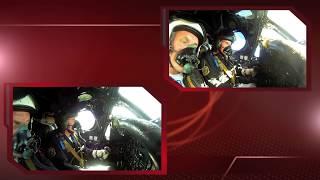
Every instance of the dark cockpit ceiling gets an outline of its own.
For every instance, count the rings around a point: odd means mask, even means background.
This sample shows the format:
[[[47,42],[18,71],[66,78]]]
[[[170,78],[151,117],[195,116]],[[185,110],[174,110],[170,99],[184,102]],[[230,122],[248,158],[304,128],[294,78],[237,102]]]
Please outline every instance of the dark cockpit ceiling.
[[[34,99],[37,109],[36,118],[38,115],[39,119],[44,112],[50,112],[56,114],[63,113],[67,111],[77,112],[88,104],[88,102],[79,102],[78,96],[84,93],[90,94],[92,97],[89,104],[94,104],[94,109],[96,117],[97,116],[101,115],[108,111],[108,110],[100,107],[108,107],[104,105],[108,102],[111,104],[113,99],[117,97],[117,88],[113,87],[114,88],[98,87],[62,87],[64,88],[58,87],[27,87],[29,88],[21,87],[14,87],[14,99],[17,99],[26,95],[27,94],[31,94]]]

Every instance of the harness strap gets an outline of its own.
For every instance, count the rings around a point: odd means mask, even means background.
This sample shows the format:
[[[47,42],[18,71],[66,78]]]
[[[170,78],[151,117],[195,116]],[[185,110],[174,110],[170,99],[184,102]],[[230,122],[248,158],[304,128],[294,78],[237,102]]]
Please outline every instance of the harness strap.
[[[68,153],[69,151],[73,156],[74,158],[78,160],[80,167],[84,168],[84,161],[83,156],[80,152],[81,156],[81,158],[79,155],[71,145],[65,140],[63,142]]]

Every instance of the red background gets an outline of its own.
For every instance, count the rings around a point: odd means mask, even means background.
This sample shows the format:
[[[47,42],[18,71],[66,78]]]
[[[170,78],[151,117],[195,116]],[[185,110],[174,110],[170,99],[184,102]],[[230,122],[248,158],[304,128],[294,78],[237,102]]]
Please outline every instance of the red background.
[[[99,1],[81,2],[73,2],[55,1],[43,3],[25,1],[8,3],[0,5],[0,24],[49,24],[53,23],[66,24],[154,24],[157,26],[145,27],[19,27],[0,26],[0,73],[1,121],[4,121],[4,83],[78,83],[88,85],[108,85],[112,86],[141,85],[151,92],[166,107],[163,122],[169,123],[200,110],[208,103],[209,91],[193,92],[182,92],[166,79],[164,71],[167,67],[166,48],[162,46],[161,17],[161,8],[178,6],[191,7],[196,6],[213,7],[222,6],[226,9],[230,7],[252,7],[264,9],[287,7],[292,7],[308,22],[308,54],[309,88],[304,90],[226,90],[208,113],[207,123],[200,131],[210,133],[203,137],[178,147],[168,149],[168,176],[112,176],[107,179],[218,179],[225,173],[235,156],[302,156],[306,158],[276,159],[237,159],[225,179],[317,179],[320,175],[320,162],[316,156],[320,150],[320,122],[319,79],[319,43],[318,6],[298,1],[269,1],[254,4],[250,2],[222,1],[218,2],[210,1],[193,2],[187,1],[156,1],[106,2]],[[73,175],[61,173],[51,174],[27,175],[7,161],[7,130],[2,122],[0,129],[0,167],[2,178],[45,179],[86,179],[92,176],[105,178],[102,174],[91,175]],[[180,138],[187,138],[197,126],[197,123],[177,136],[168,139],[168,144]],[[164,125],[168,133],[173,132],[177,127]],[[210,93],[216,93],[214,89]]]

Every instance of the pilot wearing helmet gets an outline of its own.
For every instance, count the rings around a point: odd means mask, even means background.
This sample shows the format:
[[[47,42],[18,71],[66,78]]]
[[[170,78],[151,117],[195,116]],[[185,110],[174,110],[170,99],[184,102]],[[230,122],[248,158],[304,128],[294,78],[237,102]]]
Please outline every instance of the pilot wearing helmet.
[[[54,166],[45,156],[41,149],[41,140],[32,130],[33,117],[36,111],[36,107],[33,99],[31,95],[26,95],[21,97],[16,98],[13,102],[13,157],[16,162],[20,164],[27,169],[32,170],[57,170]]]
[[[202,76],[198,70],[198,66],[200,62],[198,58],[198,52],[199,48],[205,40],[206,35],[203,26],[199,23],[186,20],[182,19],[175,19],[169,23],[169,76],[183,87],[206,87],[204,80]]]
[[[48,155],[55,165],[57,167],[60,169],[70,169],[77,170],[81,168],[85,168],[85,164],[86,160],[90,158],[102,160],[106,160],[110,154],[110,150],[107,146],[105,149],[91,149],[86,147],[85,141],[80,135],[75,128],[76,122],[75,118],[77,114],[71,113],[66,113],[62,116],[61,123],[58,128],[52,135],[51,140],[51,146],[48,150]]]
[[[230,59],[232,52],[231,46],[235,39],[233,31],[221,31],[217,36],[213,46],[213,50],[205,54],[200,64],[201,71],[203,76],[204,76],[205,80],[209,87],[235,87],[236,83],[236,77],[237,71],[236,67]]]
[[[25,96],[13,101],[13,130],[12,128],[13,134],[13,156],[16,162],[21,163],[27,165],[24,161],[28,159],[27,157],[23,158],[23,152],[24,154],[27,147],[28,141],[31,137],[31,126],[32,116],[36,110],[35,105],[30,95],[27,95]]]

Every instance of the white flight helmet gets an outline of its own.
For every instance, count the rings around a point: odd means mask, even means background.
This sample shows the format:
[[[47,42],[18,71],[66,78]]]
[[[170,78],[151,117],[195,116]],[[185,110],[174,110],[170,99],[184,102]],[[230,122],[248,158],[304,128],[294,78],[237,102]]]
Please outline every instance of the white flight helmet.
[[[36,111],[36,107],[32,97],[30,96],[32,95],[27,95],[19,99],[13,101],[13,110],[16,111],[24,111],[32,113]]]
[[[170,39],[172,32],[179,31],[188,31],[195,35],[198,39],[199,41],[199,45],[201,45],[205,40],[205,31],[202,25],[198,23],[189,21],[182,19],[176,19],[169,23],[169,39]]]

